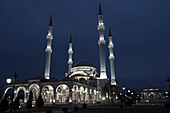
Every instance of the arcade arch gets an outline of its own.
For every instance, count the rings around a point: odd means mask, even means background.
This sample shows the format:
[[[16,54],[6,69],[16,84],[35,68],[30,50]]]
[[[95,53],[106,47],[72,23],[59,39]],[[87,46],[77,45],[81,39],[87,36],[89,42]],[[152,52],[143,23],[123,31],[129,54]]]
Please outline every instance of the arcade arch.
[[[22,90],[24,93],[24,97],[23,101],[26,103],[27,102],[26,95],[26,88],[22,86],[21,86],[17,88],[14,99],[16,99],[19,94],[20,91]]]
[[[41,94],[43,99],[45,103],[52,103],[54,99],[54,88],[50,85],[45,85],[42,89],[42,90]]]
[[[56,99],[57,101],[62,103],[63,102],[69,102],[69,87],[65,84],[60,84],[56,89]]]
[[[40,93],[40,88],[38,84],[32,84],[29,88],[28,93],[29,91],[29,95],[30,95],[32,91],[32,98],[34,102],[38,97]],[[28,97],[29,97],[29,96],[28,95]]]

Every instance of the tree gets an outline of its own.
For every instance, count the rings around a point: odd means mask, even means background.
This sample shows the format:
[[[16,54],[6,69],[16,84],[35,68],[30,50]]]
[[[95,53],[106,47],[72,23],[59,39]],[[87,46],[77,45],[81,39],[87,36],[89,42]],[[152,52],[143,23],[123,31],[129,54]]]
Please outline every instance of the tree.
[[[31,109],[32,107],[32,101],[33,97],[30,93],[29,97],[29,101],[28,99],[26,106],[27,109]]]
[[[63,107],[62,111],[64,112],[62,113],[68,113],[68,109],[69,108]]]
[[[13,108],[16,112],[17,109],[19,109],[20,103],[19,102],[19,98],[17,97],[14,102],[13,104]]]
[[[2,100],[0,104],[0,111],[4,112],[5,111],[9,109],[9,103],[6,95]]]
[[[109,93],[109,87],[111,87],[107,85],[109,84],[105,84],[102,88],[102,95],[106,96],[106,93],[110,94]]]
[[[27,102],[26,107],[27,109],[31,109],[32,107],[32,100],[29,99]]]
[[[44,106],[44,102],[42,98],[41,93],[36,101],[36,105],[38,108],[42,108]]]

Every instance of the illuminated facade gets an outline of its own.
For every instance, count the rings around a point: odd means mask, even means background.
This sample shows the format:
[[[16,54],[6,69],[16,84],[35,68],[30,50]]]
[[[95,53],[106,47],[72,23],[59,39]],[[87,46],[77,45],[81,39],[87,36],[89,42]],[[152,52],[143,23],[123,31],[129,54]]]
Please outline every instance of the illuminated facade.
[[[144,89],[143,90],[141,93],[141,102],[159,102],[163,101],[163,96],[162,91],[156,88],[150,84]]]
[[[45,103],[49,104],[49,103],[53,104],[54,103],[76,103],[74,102],[81,103],[94,103],[100,100],[99,99],[98,92],[94,84],[89,85],[88,83],[82,83],[71,78],[72,77],[62,79],[61,81],[58,80],[53,77],[53,78],[47,80],[44,76],[39,76],[35,78],[21,83],[16,83],[14,93],[14,100],[16,99],[19,94],[20,91],[22,91],[24,95],[23,99],[21,99],[21,102],[26,103],[30,96],[31,94],[33,97],[33,102],[34,104],[40,93]],[[4,93],[3,97],[6,95],[8,95],[10,90],[12,89],[12,84],[9,84],[4,86]]]
[[[19,94],[20,91],[22,91],[24,96],[23,95],[22,103],[26,103],[30,97],[31,96],[34,103],[40,94],[46,104],[52,103],[94,103],[98,102],[107,101],[108,95],[104,90],[103,88],[107,86],[108,88],[108,80],[106,72],[105,53],[105,47],[104,32],[103,32],[105,28],[103,21],[103,17],[101,9],[101,5],[99,5],[99,13],[98,17],[99,25],[98,23],[99,38],[98,45],[99,43],[100,57],[100,73],[98,74],[95,67],[86,62],[80,62],[76,64],[76,65],[72,67],[73,62],[72,53],[73,55],[72,40],[72,36],[70,35],[69,47],[68,52],[68,72],[67,72],[65,77],[61,80],[60,81],[55,78],[50,76],[50,71],[51,55],[52,51],[51,46],[53,37],[52,34],[52,17],[50,17],[50,20],[47,37],[47,47],[45,51],[46,53],[46,57],[45,72],[44,76],[39,76],[35,78],[21,82],[17,82],[15,86],[14,93],[14,100],[16,99]],[[112,79],[115,81],[115,76],[113,62],[114,60],[112,59],[113,55],[113,43],[111,42],[112,38],[110,37],[109,45],[110,53],[111,67]],[[4,92],[3,97],[5,97],[12,88],[12,84],[6,84],[4,87]],[[116,82],[112,83],[116,86]]]

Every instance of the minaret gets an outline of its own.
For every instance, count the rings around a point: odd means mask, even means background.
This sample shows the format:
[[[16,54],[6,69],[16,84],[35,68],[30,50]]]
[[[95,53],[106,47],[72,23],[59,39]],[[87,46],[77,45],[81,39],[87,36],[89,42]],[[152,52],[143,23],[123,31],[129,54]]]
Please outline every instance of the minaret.
[[[98,22],[98,27],[97,28],[99,32],[99,38],[98,43],[100,51],[100,79],[107,79],[106,70],[105,55],[105,45],[104,34],[103,30],[104,32],[105,28],[103,21],[103,18],[101,6],[99,3],[99,7]]]
[[[114,45],[112,41],[112,36],[111,31],[109,26],[109,43],[108,47],[110,52],[109,58],[110,62],[110,66],[111,76],[111,85],[116,85],[115,75],[114,62],[115,57],[113,51]]]
[[[73,52],[72,47],[72,37],[70,33],[70,35],[69,48],[68,52],[69,56],[68,63],[68,74],[66,75],[69,75],[71,71],[72,65],[73,64],[72,57]]]
[[[52,51],[51,47],[52,39],[53,39],[52,32],[52,27],[53,29],[52,24],[52,15],[51,15],[49,24],[48,33],[46,37],[47,41],[47,48],[45,49],[46,55],[46,60],[45,71],[45,75],[44,75],[46,79],[50,79],[50,70],[51,56]]]

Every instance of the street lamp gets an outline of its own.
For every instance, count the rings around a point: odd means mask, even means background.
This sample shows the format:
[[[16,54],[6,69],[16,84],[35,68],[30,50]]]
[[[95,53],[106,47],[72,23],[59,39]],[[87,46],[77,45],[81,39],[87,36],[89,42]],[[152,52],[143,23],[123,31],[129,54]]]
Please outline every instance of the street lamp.
[[[9,78],[5,81],[9,84],[13,81],[11,80],[13,79]]]
[[[124,92],[124,94],[126,89],[124,83],[122,89]]]
[[[169,87],[169,91],[170,89],[170,80],[168,76],[167,78],[166,82],[167,80]]]
[[[12,113],[13,101],[14,94],[15,84],[17,76],[16,71],[15,74],[11,77],[6,80],[6,81],[8,84],[12,82],[13,82],[13,88],[11,100],[10,109],[10,113]]]
[[[75,99],[75,109],[76,107],[76,86],[74,87]]]
[[[109,104],[110,96],[110,85],[108,83],[108,102]]]
[[[125,106],[126,102],[126,96],[125,91],[126,89],[124,83],[122,89],[124,93],[124,107],[126,107],[126,104]]]

